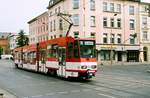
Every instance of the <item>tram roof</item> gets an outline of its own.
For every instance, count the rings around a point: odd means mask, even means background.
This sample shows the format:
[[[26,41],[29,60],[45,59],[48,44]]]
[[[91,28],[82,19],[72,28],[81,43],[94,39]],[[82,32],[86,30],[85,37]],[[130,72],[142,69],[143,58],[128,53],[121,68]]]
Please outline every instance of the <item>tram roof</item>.
[[[70,42],[76,40],[72,37],[60,37],[62,38],[57,38],[49,40],[48,41],[47,43],[50,44],[54,44],[52,45],[56,44],[60,46],[66,46],[67,42]]]

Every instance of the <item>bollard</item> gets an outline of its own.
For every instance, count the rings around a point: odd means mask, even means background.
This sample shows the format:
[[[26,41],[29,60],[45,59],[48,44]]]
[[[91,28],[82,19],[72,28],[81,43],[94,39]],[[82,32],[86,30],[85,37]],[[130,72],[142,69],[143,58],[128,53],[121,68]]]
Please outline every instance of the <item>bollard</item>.
[[[1,93],[0,94],[0,98],[3,98],[3,95],[5,94]]]

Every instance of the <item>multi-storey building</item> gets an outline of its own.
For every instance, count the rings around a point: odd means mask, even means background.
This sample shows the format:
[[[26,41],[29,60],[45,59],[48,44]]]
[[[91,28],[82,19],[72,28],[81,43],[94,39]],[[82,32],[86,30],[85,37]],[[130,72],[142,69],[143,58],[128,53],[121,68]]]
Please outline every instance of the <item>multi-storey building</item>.
[[[111,63],[120,61],[122,62],[127,61],[138,62],[139,60],[140,47],[139,42],[140,33],[139,22],[140,24],[139,15],[139,0],[50,0],[49,3],[48,9],[49,19],[49,39],[57,38],[58,37],[65,36],[67,29],[69,25],[65,20],[58,15],[58,13],[62,13],[66,15],[64,16],[68,21],[70,17],[72,19],[73,25],[69,33],[69,36],[80,37],[92,37],[96,38],[98,57],[98,61],[102,62],[111,61]]]
[[[44,13],[34,18],[28,22],[29,26],[29,36],[30,34],[29,39],[29,44],[34,44],[39,42],[48,40],[48,14],[49,13],[45,12]]]
[[[150,4],[146,2],[141,2],[140,5],[140,34],[141,38],[140,36],[141,50],[141,56],[140,54],[141,61],[148,62],[150,62],[150,23],[149,25],[150,21]]]
[[[12,52],[14,48],[15,49],[17,46],[17,40],[18,34],[13,33],[9,35],[9,43],[10,49]]]
[[[9,46],[9,42],[8,38],[11,33],[9,32],[0,32],[0,55],[5,54],[9,54],[10,52]]]

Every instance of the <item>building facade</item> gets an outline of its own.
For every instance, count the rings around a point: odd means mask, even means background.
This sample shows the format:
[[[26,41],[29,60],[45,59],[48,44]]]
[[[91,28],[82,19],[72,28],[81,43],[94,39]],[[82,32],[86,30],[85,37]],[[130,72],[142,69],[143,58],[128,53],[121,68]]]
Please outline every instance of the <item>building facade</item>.
[[[0,55],[5,54],[10,54],[9,43],[9,42],[8,38],[11,33],[9,32],[0,32]]]
[[[18,34],[16,34],[12,33],[14,34],[9,35],[9,43],[10,49],[12,52],[14,48],[15,49],[17,46],[17,42],[16,44],[17,40]]]
[[[143,62],[150,62],[150,23],[149,25],[150,21],[150,4],[146,2],[141,2],[140,5],[140,37],[141,35],[140,39],[141,47],[141,51],[140,55],[142,63]]]
[[[66,19],[73,22],[73,25],[69,33],[69,36],[84,38],[83,37],[89,38],[87,37],[94,37],[96,40],[97,45],[98,61],[101,62],[108,62],[112,63],[117,62],[138,62],[140,58],[139,56],[140,52],[140,45],[139,41],[140,37],[140,30],[139,23],[140,25],[139,10],[139,1],[137,0],[50,0],[49,3],[48,9],[49,19],[49,39],[57,38],[58,37],[65,36],[67,32],[69,25],[63,18],[58,15],[58,13],[63,13],[65,18]]]
[[[28,22],[29,26],[29,36],[30,34],[29,39],[29,44],[34,44],[39,42],[48,40],[48,14],[49,13],[45,12],[40,15],[34,18]]]

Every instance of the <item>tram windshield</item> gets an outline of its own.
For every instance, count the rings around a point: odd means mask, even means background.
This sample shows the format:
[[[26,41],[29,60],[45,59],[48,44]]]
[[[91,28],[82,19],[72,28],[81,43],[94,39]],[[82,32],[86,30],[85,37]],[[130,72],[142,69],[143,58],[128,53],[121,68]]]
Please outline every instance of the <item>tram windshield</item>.
[[[82,41],[84,40],[80,41],[80,57],[85,58],[95,58],[96,57],[95,48],[95,41],[91,40]]]

